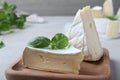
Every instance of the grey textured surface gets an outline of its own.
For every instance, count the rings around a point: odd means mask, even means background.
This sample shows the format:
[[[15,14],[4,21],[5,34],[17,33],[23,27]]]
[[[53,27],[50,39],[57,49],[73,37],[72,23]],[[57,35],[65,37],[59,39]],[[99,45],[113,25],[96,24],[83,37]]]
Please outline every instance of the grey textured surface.
[[[84,6],[89,5],[94,6],[99,5],[101,6],[103,4],[104,0],[5,0],[8,2],[17,4],[19,10],[21,10],[31,13],[37,13],[42,16],[44,15],[45,17],[46,15],[49,16],[47,15],[52,16],[50,15],[54,16],[59,15],[65,15],[63,16],[68,15],[74,15],[78,9],[83,7]],[[113,0],[115,13],[116,12],[118,8],[119,6],[120,8],[120,0]]]

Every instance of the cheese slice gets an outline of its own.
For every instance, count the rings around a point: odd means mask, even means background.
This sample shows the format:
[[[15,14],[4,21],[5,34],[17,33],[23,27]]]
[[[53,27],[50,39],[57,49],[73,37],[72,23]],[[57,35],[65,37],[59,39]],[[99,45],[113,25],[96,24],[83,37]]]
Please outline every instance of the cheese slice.
[[[108,24],[106,31],[106,36],[109,38],[117,38],[119,34],[118,35],[119,31],[119,21],[110,21]]]
[[[63,73],[78,74],[80,69],[80,64],[83,59],[83,54],[82,56],[81,50],[79,50],[73,47],[70,47],[65,49],[59,50],[43,49],[41,49],[33,48],[29,46],[27,47],[26,47],[23,53],[23,63],[26,67],[34,69],[47,71],[58,72]]]
[[[103,11],[101,6],[96,6],[92,8],[92,14],[94,18],[103,18]]]
[[[104,16],[113,16],[114,14],[113,5],[113,1],[111,0],[105,0],[104,4],[103,5],[103,10]]]
[[[95,23],[93,19],[92,14],[90,7],[91,6],[86,6],[88,7],[84,7],[80,12],[83,23],[84,32],[86,33],[86,39],[88,51],[88,53],[90,56],[89,55],[88,59],[87,58],[86,56],[86,60],[90,60],[94,60],[95,61],[100,59],[103,55],[103,50],[100,43],[97,31],[96,32],[96,28]]]

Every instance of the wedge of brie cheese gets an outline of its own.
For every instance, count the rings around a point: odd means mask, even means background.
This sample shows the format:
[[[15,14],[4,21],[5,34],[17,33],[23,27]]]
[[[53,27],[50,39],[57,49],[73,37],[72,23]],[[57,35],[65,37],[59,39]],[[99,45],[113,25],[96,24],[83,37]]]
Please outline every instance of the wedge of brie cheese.
[[[77,20],[79,19],[80,20],[78,25],[73,26],[69,26],[71,27],[71,30],[67,31],[71,34],[67,34],[67,35],[69,39],[70,44],[78,49],[79,49],[83,48],[83,52],[85,57],[84,56],[84,60],[91,61],[96,61],[100,59],[103,55],[103,50],[100,43],[97,31],[96,32],[96,27],[93,19],[91,10],[89,6],[86,7],[79,11],[79,16]],[[74,20],[73,22],[75,23]],[[78,15],[78,12],[77,13]]]
[[[113,1],[111,0],[105,0],[105,1],[103,5],[103,12],[104,16],[113,16],[114,14]]]
[[[97,31],[96,30],[95,22],[94,22],[91,11],[90,6],[86,6],[88,7],[84,7],[81,11],[82,12],[80,12],[83,23],[84,32],[86,33],[86,43],[87,41],[88,52],[89,52],[91,57],[92,57],[93,60],[99,60],[103,55],[103,50],[100,43]]]
[[[34,48],[29,46],[28,45],[24,51],[23,56],[23,63],[26,67],[34,69],[47,71],[58,72],[63,73],[78,74],[80,69],[80,64],[83,59],[83,54],[82,56],[81,50],[79,50],[73,47],[71,47],[64,49],[56,50],[46,49],[42,49]]]

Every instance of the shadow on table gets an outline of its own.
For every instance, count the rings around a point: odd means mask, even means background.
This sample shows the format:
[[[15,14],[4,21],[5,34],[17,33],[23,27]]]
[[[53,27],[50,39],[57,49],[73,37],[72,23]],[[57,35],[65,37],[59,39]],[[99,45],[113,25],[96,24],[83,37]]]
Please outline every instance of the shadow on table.
[[[116,63],[114,60],[110,60],[111,72],[112,76],[112,80],[120,80],[118,79],[119,75],[117,74],[117,70]]]

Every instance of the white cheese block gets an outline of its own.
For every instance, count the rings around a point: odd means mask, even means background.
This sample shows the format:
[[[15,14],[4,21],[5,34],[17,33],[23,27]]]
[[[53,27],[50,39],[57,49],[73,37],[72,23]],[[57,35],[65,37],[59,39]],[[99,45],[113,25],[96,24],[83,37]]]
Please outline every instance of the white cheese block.
[[[109,38],[117,38],[118,37],[119,29],[119,21],[110,21],[108,24],[106,32],[106,36]]]
[[[120,18],[120,7],[117,12],[117,16],[119,16]]]
[[[114,14],[113,5],[113,1],[111,0],[105,0],[104,4],[103,5],[103,10],[104,16],[113,16]]]
[[[71,47],[64,49],[59,50],[43,49],[39,49],[30,47],[26,47],[23,54],[23,63],[26,67],[39,70],[47,71],[58,72],[63,73],[78,74],[80,69],[80,64],[83,59],[83,54],[82,56],[81,50],[79,50],[73,47]]]
[[[103,18],[103,11],[101,6],[96,6],[92,8],[92,14],[94,18]]]
[[[101,46],[101,44],[99,40],[98,33],[97,34],[95,23],[92,16],[92,12],[91,11],[90,6],[86,6],[88,7],[84,7],[80,12],[83,23],[84,32],[86,33],[86,39],[88,50],[88,54],[89,52],[90,57],[88,57],[88,59],[87,58],[86,56],[86,60],[89,60],[90,59],[95,60],[93,61],[98,60],[103,56],[103,50]]]

